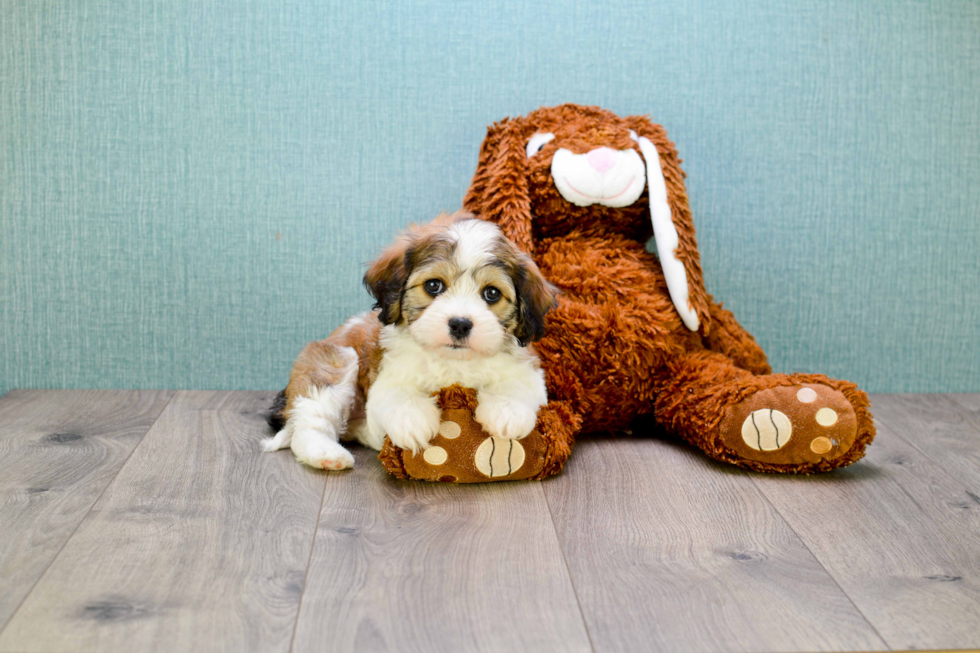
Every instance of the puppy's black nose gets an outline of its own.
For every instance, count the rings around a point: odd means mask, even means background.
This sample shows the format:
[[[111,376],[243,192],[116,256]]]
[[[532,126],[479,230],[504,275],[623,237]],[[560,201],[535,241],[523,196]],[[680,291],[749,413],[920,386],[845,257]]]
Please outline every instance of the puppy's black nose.
[[[453,317],[448,322],[450,332],[453,338],[460,340],[466,338],[472,330],[473,323],[469,318]]]

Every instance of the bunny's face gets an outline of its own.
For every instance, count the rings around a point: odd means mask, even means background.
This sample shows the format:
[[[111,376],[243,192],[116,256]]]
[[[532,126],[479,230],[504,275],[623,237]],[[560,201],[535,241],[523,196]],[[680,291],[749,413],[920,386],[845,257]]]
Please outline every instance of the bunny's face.
[[[704,290],[694,230],[679,159],[664,129],[643,116],[620,117],[601,108],[567,104],[538,110],[518,119],[505,119],[491,126],[483,143],[476,172],[464,202],[466,209],[500,225],[504,233],[524,251],[532,254],[536,242],[557,237],[625,237],[643,243],[655,235],[659,259],[674,304],[687,327],[697,331],[707,313],[707,295]]]
[[[572,232],[602,234],[617,233],[645,242],[652,233],[645,190],[647,181],[646,166],[633,130],[626,121],[608,113],[565,115],[546,109],[531,114],[520,120],[519,138],[523,143],[534,233],[540,237],[562,236]]]

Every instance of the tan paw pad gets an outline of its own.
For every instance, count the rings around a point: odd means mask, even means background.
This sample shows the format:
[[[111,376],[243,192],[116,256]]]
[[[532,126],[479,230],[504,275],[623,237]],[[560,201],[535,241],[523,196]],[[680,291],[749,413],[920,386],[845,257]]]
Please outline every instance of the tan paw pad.
[[[832,408],[823,407],[818,410],[815,416],[815,419],[818,424],[825,427],[833,426],[838,421],[838,414]]]
[[[459,437],[461,433],[461,428],[458,423],[451,421],[443,421],[440,425],[438,432],[441,436],[447,439],[454,439]]]
[[[833,447],[832,441],[828,438],[822,436],[813,439],[810,444],[810,448],[813,453],[820,455],[824,454],[830,451]]]
[[[525,459],[525,450],[518,440],[493,437],[489,437],[480,444],[475,453],[475,465],[480,472],[488,477],[497,477],[508,476],[517,471],[523,466]]]
[[[798,390],[796,395],[797,399],[802,403],[812,403],[817,399],[817,395],[816,391],[809,387],[803,387]]]
[[[749,447],[757,451],[774,451],[786,445],[790,440],[792,433],[792,423],[787,415],[778,410],[768,409],[760,409],[751,413],[743,422],[741,431],[743,440]]]
[[[426,449],[423,453],[423,459],[431,465],[442,465],[448,460],[448,454],[445,448],[437,446],[433,446]]]

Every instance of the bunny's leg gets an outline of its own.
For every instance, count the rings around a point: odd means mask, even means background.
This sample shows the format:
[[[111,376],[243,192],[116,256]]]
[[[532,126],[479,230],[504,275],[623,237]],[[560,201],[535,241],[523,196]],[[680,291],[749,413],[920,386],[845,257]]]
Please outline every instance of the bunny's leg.
[[[709,308],[711,319],[710,329],[708,335],[705,339],[705,346],[712,351],[722,354],[730,358],[735,365],[756,374],[768,374],[772,371],[768,363],[765,353],[752,336],[738,322],[732,313],[709,297]]]
[[[553,400],[539,410],[536,427],[547,443],[544,466],[542,470],[534,479],[541,479],[551,476],[560,472],[571,453],[575,437],[579,432],[582,421],[581,417],[575,414],[567,402]]]
[[[653,414],[660,425],[701,449],[712,458],[759,471],[789,473],[807,473],[826,471],[851,464],[862,457],[875,432],[867,396],[852,383],[809,374],[772,374],[756,375],[738,366],[728,356],[707,350],[691,351],[670,361],[667,370],[660,374]]]

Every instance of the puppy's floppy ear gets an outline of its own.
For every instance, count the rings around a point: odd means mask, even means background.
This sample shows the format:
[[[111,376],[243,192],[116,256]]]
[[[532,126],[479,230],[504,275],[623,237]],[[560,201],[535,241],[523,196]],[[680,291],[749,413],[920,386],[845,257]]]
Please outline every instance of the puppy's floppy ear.
[[[624,120],[636,135],[636,139],[647,168],[649,205],[658,253],[672,300],[686,326],[692,330],[700,330],[705,336],[709,329],[709,300],[704,285],[694,227],[679,158],[673,143],[669,139],[663,127],[653,123],[646,116],[631,116]]]
[[[412,241],[408,234],[403,234],[373,262],[364,276],[363,283],[376,301],[374,308],[381,309],[379,320],[386,325],[397,323],[401,317],[401,299],[410,271],[407,259],[407,253]]]
[[[526,254],[518,253],[517,258],[518,264],[514,271],[513,278],[518,301],[517,323],[514,334],[523,348],[531,342],[539,340],[545,335],[545,317],[548,311],[557,306],[558,289],[546,280],[535,263]]]
[[[522,124],[519,120],[505,119],[490,127],[481,147],[476,171],[464,201],[465,209],[499,225],[504,234],[523,252],[530,254],[533,250],[531,227],[531,207],[528,190],[527,173],[527,156],[521,133]]]

